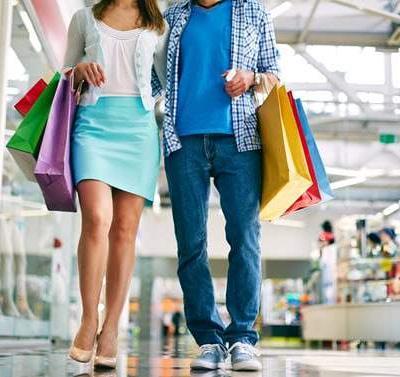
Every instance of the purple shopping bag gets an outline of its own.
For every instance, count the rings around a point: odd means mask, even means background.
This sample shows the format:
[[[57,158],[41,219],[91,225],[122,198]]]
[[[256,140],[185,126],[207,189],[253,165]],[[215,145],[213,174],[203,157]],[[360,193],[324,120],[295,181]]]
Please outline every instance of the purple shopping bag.
[[[70,162],[70,137],[75,116],[76,109],[79,96],[74,90],[73,81],[73,72],[68,75],[63,75],[59,82],[55,96],[52,105],[46,129],[44,135],[35,170],[35,176],[43,194],[48,209],[53,211],[76,212],[76,191],[74,186]]]

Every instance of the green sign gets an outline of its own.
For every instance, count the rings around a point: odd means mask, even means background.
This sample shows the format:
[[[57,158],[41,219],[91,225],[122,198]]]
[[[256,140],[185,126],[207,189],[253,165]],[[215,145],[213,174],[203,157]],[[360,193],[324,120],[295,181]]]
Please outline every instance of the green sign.
[[[399,141],[399,137],[398,135],[390,134],[380,134],[379,137],[380,143],[385,144],[391,144],[398,143]]]

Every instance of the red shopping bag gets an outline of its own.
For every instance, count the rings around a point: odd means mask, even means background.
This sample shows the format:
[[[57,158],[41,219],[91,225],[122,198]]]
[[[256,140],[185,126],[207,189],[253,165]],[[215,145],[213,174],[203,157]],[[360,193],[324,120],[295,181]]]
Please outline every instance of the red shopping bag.
[[[312,184],[310,188],[301,196],[297,199],[295,203],[285,212],[286,215],[309,207],[320,202],[321,200],[321,194],[319,190],[318,182],[316,176],[314,167],[307,143],[302,126],[295,102],[293,95],[291,91],[289,91],[288,94],[293,112],[295,117],[301,140],[306,159],[307,164],[312,180]]]
[[[44,79],[40,79],[33,87],[29,89],[27,93],[14,105],[14,107],[22,116],[26,116],[37,100],[47,86],[47,84]]]

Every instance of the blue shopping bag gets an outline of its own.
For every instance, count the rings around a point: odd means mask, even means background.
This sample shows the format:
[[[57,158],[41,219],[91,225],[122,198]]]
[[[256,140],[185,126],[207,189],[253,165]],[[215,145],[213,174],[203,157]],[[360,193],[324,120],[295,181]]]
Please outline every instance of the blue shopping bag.
[[[301,124],[303,128],[304,133],[314,167],[315,172],[321,196],[321,202],[325,202],[330,200],[334,198],[334,197],[322,160],[308,121],[304,108],[300,99],[296,99],[296,105],[300,119]]]

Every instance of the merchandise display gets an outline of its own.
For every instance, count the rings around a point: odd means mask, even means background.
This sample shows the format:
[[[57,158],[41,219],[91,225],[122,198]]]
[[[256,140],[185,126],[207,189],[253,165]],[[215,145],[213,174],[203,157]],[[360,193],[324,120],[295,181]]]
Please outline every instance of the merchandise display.
[[[33,320],[46,316],[43,303],[47,295],[47,278],[42,278],[36,275],[31,275],[32,262],[34,257],[27,252],[26,245],[27,236],[26,233],[27,222],[22,213],[24,205],[22,199],[16,196],[9,195],[3,198],[2,213],[0,217],[0,231],[1,235],[0,239],[1,267],[1,295],[2,311],[5,316],[14,317],[18,317]],[[29,270],[27,263],[28,257],[31,263]],[[3,193],[8,191],[3,187]],[[44,282],[44,293],[42,282]],[[25,211],[30,212],[26,208]]]
[[[263,323],[266,325],[288,325],[299,324],[300,316],[299,310],[301,305],[301,301],[304,291],[302,279],[268,279],[263,281],[262,292],[263,290]]]
[[[337,302],[353,302],[357,303],[374,302],[385,302],[399,299],[400,265],[400,249],[396,238],[396,225],[384,224],[382,217],[370,216],[371,217],[344,219],[338,223],[338,268],[337,275],[338,295]]]
[[[2,310],[3,314],[9,316],[18,317],[19,313],[16,306],[14,302],[14,286],[13,263],[13,254],[12,241],[8,223],[3,217],[0,221],[0,239],[1,243],[0,247],[1,257],[1,286]]]

